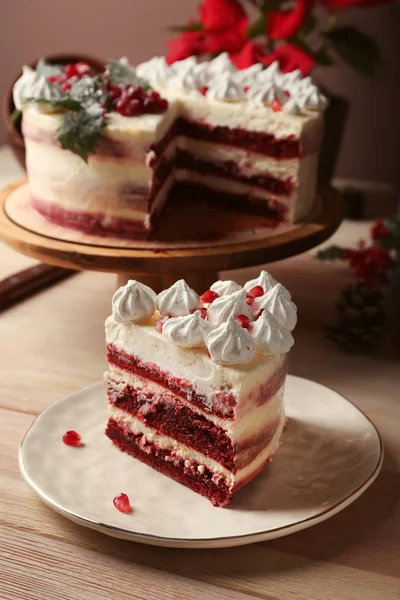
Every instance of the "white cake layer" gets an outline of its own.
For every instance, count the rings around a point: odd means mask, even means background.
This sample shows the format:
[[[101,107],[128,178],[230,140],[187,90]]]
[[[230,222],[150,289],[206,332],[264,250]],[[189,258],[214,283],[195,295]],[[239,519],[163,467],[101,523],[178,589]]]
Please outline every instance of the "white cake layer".
[[[226,415],[227,409],[221,398],[221,390],[234,395],[238,399],[234,418],[239,419],[242,413],[250,408],[252,393],[254,397],[258,388],[269,380],[276,370],[283,367],[286,361],[286,354],[263,356],[256,354],[250,363],[226,367],[218,364],[209,359],[206,348],[185,348],[169,343],[164,336],[155,330],[155,325],[157,318],[157,313],[148,322],[137,324],[132,323],[126,324],[119,323],[111,316],[106,319],[106,342],[125,352],[147,363],[154,364],[161,370],[177,378],[186,380],[191,384],[197,393],[205,396],[205,407],[210,410],[217,409]]]
[[[282,405],[284,385],[266,402],[259,406],[255,406],[250,403],[244,403],[244,411],[239,411],[235,420],[223,418],[205,411],[188,401],[183,400],[179,396],[179,400],[185,404],[195,413],[203,416],[215,425],[226,431],[233,444],[238,444],[253,437],[257,437],[265,431],[269,423],[275,423],[282,410]],[[153,402],[161,397],[163,403],[168,403],[168,391],[162,386],[149,380],[144,379],[110,364],[109,371],[105,373],[105,382],[111,381],[113,389],[124,395],[127,385],[140,392],[154,395]],[[174,393],[170,392],[172,402],[174,398]]]
[[[235,473],[229,470],[216,461],[207,457],[203,454],[188,448],[184,445],[177,442],[170,437],[158,434],[155,430],[146,426],[143,422],[122,410],[117,408],[109,404],[109,416],[113,418],[118,424],[134,434],[143,434],[143,436],[148,443],[153,443],[163,449],[171,450],[176,452],[176,457],[183,460],[194,461],[199,465],[203,465],[210,470],[218,477],[222,477],[227,483],[229,487],[233,487],[246,480],[261,467],[268,458],[272,456],[279,446],[279,442],[285,423],[285,417],[282,410],[278,426],[271,440],[252,462],[240,469]],[[142,448],[145,449],[145,443]]]
[[[278,139],[285,138],[292,135],[297,138],[304,134],[308,128],[322,128],[322,115],[314,111],[306,111],[299,115],[293,115],[280,111],[276,112],[267,106],[259,107],[250,102],[244,101],[223,101],[201,96],[187,94],[180,88],[165,87],[154,81],[150,81],[151,85],[164,97],[168,99],[171,104],[176,102],[178,106],[178,114],[186,119],[202,121],[212,126],[220,126],[233,127],[251,131],[256,131],[273,134]]]

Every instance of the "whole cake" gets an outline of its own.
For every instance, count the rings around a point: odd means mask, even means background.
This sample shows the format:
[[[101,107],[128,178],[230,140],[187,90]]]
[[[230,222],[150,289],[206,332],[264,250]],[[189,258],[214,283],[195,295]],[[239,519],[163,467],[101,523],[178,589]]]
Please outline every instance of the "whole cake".
[[[109,403],[109,418],[105,433],[117,447],[206,497],[215,505],[223,506],[230,502],[235,492],[253,479],[277,450],[285,423],[283,396],[287,365],[287,355],[293,343],[291,331],[296,323],[297,311],[288,291],[263,270],[258,278],[247,283],[243,288],[233,281],[218,281],[200,297],[182,279],[157,295],[147,286],[132,280],[114,294],[112,315],[106,320],[106,335],[109,369],[105,374]]]
[[[169,65],[159,56],[133,69],[125,59],[110,62],[103,73],[95,74],[85,62],[56,67],[40,61],[35,70],[26,67],[14,87],[14,104],[23,114],[22,129],[25,141],[31,203],[35,209],[52,222],[91,234],[138,239],[148,237],[155,221],[170,196],[176,195],[189,201],[193,193],[204,192],[210,202],[268,216],[273,225],[283,222],[294,222],[308,215],[315,197],[318,153],[323,131],[322,113],[327,101],[309,77],[303,78],[299,70],[284,75],[276,62],[264,69],[258,64],[244,70],[236,70],[225,53],[210,61],[198,63],[193,57]]]

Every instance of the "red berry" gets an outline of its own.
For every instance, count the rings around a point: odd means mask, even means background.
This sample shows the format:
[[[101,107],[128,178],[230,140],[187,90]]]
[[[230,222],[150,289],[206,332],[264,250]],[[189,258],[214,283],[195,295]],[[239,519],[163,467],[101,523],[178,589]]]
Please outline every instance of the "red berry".
[[[243,89],[244,93],[247,93],[250,88],[248,87],[250,86],[245,86]]]
[[[126,493],[120,493],[113,499],[113,503],[116,509],[121,512],[126,514],[131,512],[132,510],[129,498]]]
[[[284,92],[283,92],[286,97],[289,98],[290,98],[290,92],[288,90],[284,90]]]
[[[120,86],[112,85],[110,84],[108,88],[109,92],[109,95],[111,100],[115,100],[121,96],[122,92],[122,90]]]
[[[257,314],[255,318],[256,321],[261,315],[264,311],[263,307]]]
[[[255,297],[250,295],[248,292],[246,295],[246,301],[249,306],[250,306],[254,303],[255,299]]]
[[[204,303],[210,304],[211,303],[218,298],[219,298],[219,294],[211,290],[208,290],[202,294],[200,298],[200,300]]]
[[[69,430],[64,434],[62,439],[63,441],[66,445],[78,447],[82,445],[81,442],[81,438],[80,434],[73,430]]]
[[[165,99],[161,98],[159,101],[158,105],[160,110],[160,112],[164,112],[167,110],[168,106],[168,101]]]
[[[159,100],[160,98],[160,94],[154,90],[153,90],[148,93],[148,97],[152,99],[153,100]]]
[[[169,316],[165,315],[161,317],[160,317],[156,323],[155,328],[159,333],[162,333],[162,329],[164,324],[169,318]]]
[[[128,104],[126,110],[126,116],[135,116],[143,113],[143,107],[141,102],[137,99],[132,99]]]
[[[200,93],[204,96],[205,96],[209,88],[207,87],[209,86],[203,86],[199,88]]]
[[[245,315],[242,314],[235,317],[235,321],[242,327],[247,329],[248,328],[250,323],[249,318]]]
[[[78,72],[75,65],[71,64],[66,64],[63,69],[64,73],[68,79],[74,76],[78,76]]]
[[[196,311],[200,312],[200,314],[201,318],[206,319],[207,317],[207,309],[203,307],[196,309],[195,313]]]
[[[282,109],[282,105],[281,101],[277,98],[275,98],[271,103],[271,109],[275,112],[281,111]]]
[[[255,298],[264,295],[264,290],[261,286],[257,285],[248,291],[247,294]]]

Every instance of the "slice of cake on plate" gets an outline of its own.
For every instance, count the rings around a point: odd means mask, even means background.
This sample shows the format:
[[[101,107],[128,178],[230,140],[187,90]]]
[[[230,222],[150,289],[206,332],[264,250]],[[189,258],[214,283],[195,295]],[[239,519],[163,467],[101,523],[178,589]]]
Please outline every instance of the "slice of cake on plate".
[[[265,271],[259,277],[242,288],[234,282],[219,281],[200,297],[182,279],[158,295],[148,287],[132,279],[114,294],[112,315],[106,320],[106,338],[109,367],[105,379],[109,401],[109,417],[106,433],[117,447],[206,497],[215,505],[223,506],[229,503],[236,491],[251,481],[271,458],[278,447],[285,422],[283,402],[284,383],[287,371],[287,355],[293,343],[291,331],[296,323],[296,307],[290,299],[290,293]]]
[[[168,65],[163,57],[157,57],[133,69],[125,59],[110,62],[103,74],[96,74],[84,63],[62,66],[47,65],[40,60],[35,71],[26,66],[14,89],[14,103],[23,112],[22,129],[25,141],[31,205],[51,222],[91,234],[136,239],[150,236],[156,218],[171,195],[188,198],[195,193],[204,193],[209,202],[269,217],[271,225],[296,222],[308,215],[315,199],[318,153],[323,131],[323,112],[327,101],[308,77],[304,79],[299,71],[283,75],[276,62],[264,70],[260,64],[239,72],[224,53],[212,61],[198,63],[191,58]]]

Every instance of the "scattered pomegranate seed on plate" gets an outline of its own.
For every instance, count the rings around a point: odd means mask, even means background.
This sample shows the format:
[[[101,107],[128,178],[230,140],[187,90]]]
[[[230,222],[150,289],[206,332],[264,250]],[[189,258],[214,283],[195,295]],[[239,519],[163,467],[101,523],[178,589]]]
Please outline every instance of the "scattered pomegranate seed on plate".
[[[121,512],[127,514],[131,512],[132,510],[129,498],[126,493],[120,493],[113,499],[113,503],[116,509]]]
[[[80,434],[73,430],[69,430],[64,434],[62,439],[63,441],[66,445],[78,447],[83,445],[81,441],[81,437]]]
[[[257,285],[248,291],[247,294],[255,298],[264,295],[264,290],[261,286]]]
[[[218,298],[219,298],[219,294],[211,290],[207,290],[201,295],[200,299],[203,303],[207,303],[207,304],[211,303]]]
[[[235,317],[236,322],[242,327],[247,329],[248,328],[250,323],[249,318],[245,315],[242,314]]]

